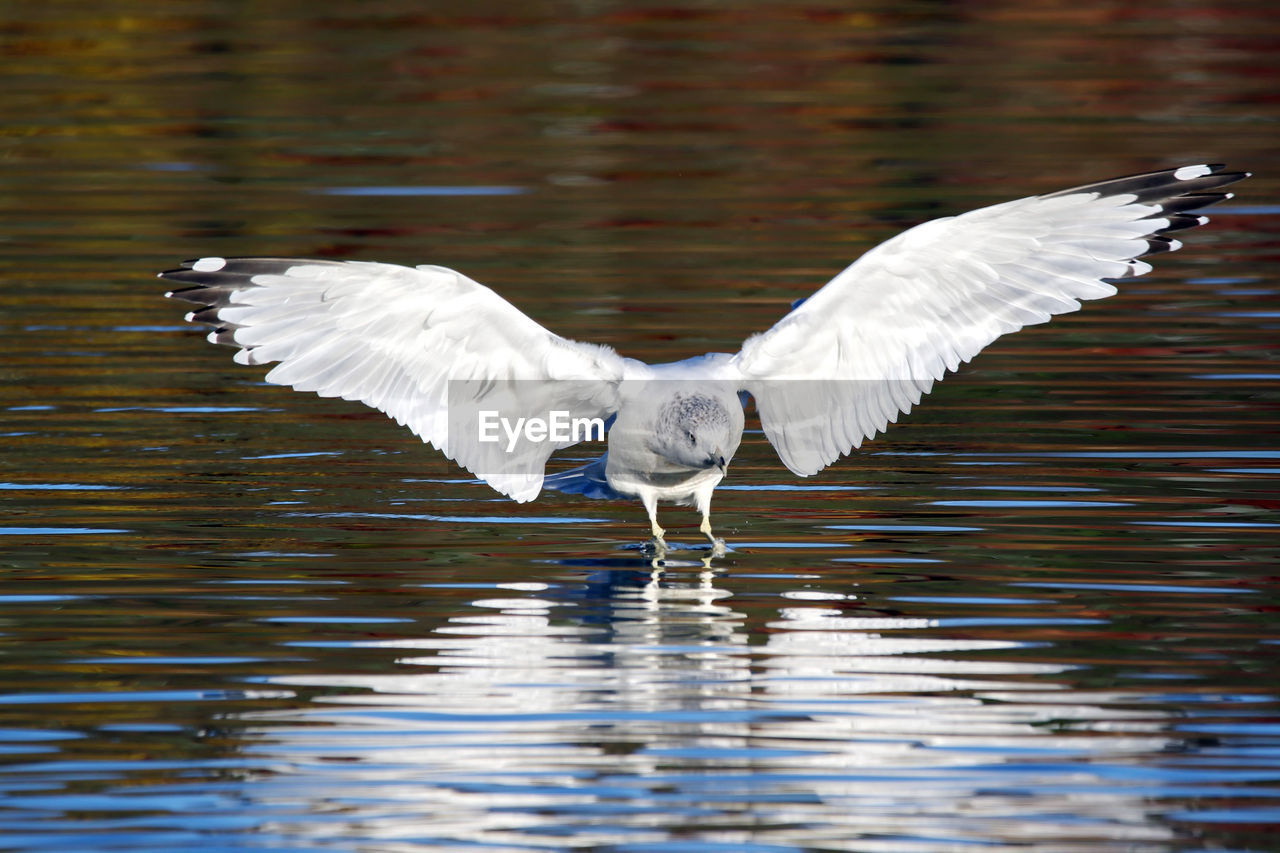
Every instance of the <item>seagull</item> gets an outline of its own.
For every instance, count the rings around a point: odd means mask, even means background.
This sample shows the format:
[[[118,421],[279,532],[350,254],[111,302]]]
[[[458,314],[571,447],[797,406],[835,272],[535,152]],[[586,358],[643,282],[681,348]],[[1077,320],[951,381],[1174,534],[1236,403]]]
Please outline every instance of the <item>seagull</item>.
[[[815,474],[886,429],[943,378],[999,337],[1118,292],[1114,283],[1152,270],[1141,257],[1178,249],[1183,245],[1169,234],[1205,224],[1208,218],[1193,212],[1233,196],[1220,188],[1249,176],[1217,164],[1185,166],[1102,181],[924,222],[872,248],[769,328],[748,338],[737,353],[712,353],[676,362],[652,365],[620,355],[609,347],[566,339],[543,327],[489,288],[452,269],[359,261],[248,257],[204,257],[158,275],[186,286],[164,295],[198,305],[185,319],[210,326],[209,341],[238,347],[234,360],[242,365],[274,364],[265,381],[366,404],[385,413],[502,494],[519,502],[531,501],[545,488],[597,498],[638,498],[648,514],[654,548],[666,553],[665,532],[658,522],[659,501],[695,506],[715,555],[725,552],[710,523],[711,498],[740,444],[747,396],[753,400],[764,432],[785,466],[801,478]],[[551,475],[544,470],[552,453],[593,437],[607,441],[607,451],[589,463]]]

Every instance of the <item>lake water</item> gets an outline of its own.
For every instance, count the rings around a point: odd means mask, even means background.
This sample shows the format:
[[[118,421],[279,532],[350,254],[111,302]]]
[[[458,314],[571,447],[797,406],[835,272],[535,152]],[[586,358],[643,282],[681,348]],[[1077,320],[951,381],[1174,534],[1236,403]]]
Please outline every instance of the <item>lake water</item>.
[[[1280,817],[1280,310],[1275,11],[1266,2],[871,4],[853,10],[779,3],[237,3],[14,4],[0,28],[5,77],[0,179],[0,849],[30,851],[615,851],[629,853],[1275,850]],[[920,220],[1124,173],[1207,160],[1257,171],[1188,243],[1114,298],[998,342],[887,433],[814,479],[793,479],[752,423],[714,512],[732,551],[716,561],[685,549],[657,571],[637,548],[648,530],[641,506],[551,494],[523,506],[501,499],[376,412],[267,385],[185,324],[153,273],[202,254],[312,256],[451,265],[488,284],[556,331],[655,362],[734,348],[875,243]],[[666,508],[669,540],[699,543],[694,512]]]

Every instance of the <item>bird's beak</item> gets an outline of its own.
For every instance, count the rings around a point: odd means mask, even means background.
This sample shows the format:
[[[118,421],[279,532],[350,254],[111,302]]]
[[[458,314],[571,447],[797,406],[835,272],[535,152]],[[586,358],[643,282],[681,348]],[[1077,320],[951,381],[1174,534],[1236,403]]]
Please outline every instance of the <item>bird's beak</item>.
[[[723,455],[717,451],[714,455],[714,464],[721,470],[722,475],[727,474],[727,461]]]

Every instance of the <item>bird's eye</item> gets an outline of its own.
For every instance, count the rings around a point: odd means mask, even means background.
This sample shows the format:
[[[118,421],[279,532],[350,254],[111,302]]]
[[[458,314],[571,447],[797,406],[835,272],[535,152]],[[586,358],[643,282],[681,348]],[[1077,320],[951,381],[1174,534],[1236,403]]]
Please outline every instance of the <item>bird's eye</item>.
[[[696,445],[696,437],[693,432],[689,432],[688,435],[689,443],[692,445]]]

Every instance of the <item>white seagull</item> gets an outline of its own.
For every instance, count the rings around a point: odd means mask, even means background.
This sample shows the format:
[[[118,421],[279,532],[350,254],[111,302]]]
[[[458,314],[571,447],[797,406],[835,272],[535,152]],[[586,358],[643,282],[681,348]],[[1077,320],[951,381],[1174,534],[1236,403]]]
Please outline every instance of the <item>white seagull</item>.
[[[871,249],[769,329],[747,339],[739,350],[653,366],[618,354],[609,347],[570,340],[545,329],[492,290],[453,270],[433,265],[410,267],[372,262],[265,258],[201,258],[159,275],[188,286],[165,295],[202,306],[185,319],[214,326],[208,340],[239,347],[234,361],[248,366],[277,362],[265,380],[302,391],[363,402],[393,418],[501,493],[521,503],[535,499],[543,487],[595,497],[640,499],[649,516],[655,549],[666,548],[656,514],[659,500],[696,506],[715,554],[724,552],[710,525],[710,501],[742,438],[744,394],[753,397],[764,432],[788,469],[800,476],[812,476],[897,420],[940,380],[1000,336],[1117,292],[1112,282],[1150,271],[1140,257],[1181,247],[1168,233],[1204,224],[1208,218],[1191,212],[1231,197],[1219,189],[1249,175],[1216,165],[1187,165],[1010,201],[921,224]],[[586,465],[547,476],[544,466],[553,452],[585,437],[566,425],[605,425],[609,451]]]

